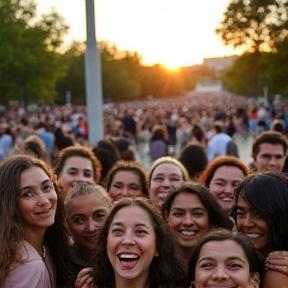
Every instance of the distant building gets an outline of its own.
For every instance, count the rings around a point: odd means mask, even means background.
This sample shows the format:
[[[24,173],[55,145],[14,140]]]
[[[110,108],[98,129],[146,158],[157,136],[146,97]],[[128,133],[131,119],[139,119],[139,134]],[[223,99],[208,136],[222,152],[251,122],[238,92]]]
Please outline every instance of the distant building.
[[[217,73],[217,74],[221,74],[221,72],[231,65],[239,56],[235,55],[231,56],[220,57],[208,58],[204,58],[203,61],[203,65],[205,65],[209,67],[214,69]]]
[[[194,90],[196,92],[204,93],[215,92],[219,92],[223,90],[222,87],[222,83],[219,81],[209,81],[211,82],[205,81],[207,82],[198,82]]]

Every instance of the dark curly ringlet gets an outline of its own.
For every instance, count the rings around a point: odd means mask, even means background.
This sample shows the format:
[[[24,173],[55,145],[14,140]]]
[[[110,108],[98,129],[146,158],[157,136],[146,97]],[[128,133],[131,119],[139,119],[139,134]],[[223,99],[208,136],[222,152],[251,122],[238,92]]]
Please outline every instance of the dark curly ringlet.
[[[277,250],[281,250],[288,251],[288,208],[288,176],[283,173],[268,172],[266,173],[261,173],[249,176],[241,182],[235,191],[236,207],[239,198],[243,198],[244,201],[264,219],[272,230],[273,243]],[[234,212],[235,220],[237,224],[237,216]]]
[[[93,178],[96,183],[98,183],[101,177],[101,173],[102,167],[100,162],[96,157],[90,148],[83,146],[71,146],[61,150],[56,164],[55,163],[55,168],[54,170],[55,174],[59,177],[68,158],[73,157],[77,157],[75,156],[86,158],[90,160],[93,168]]]
[[[109,193],[113,180],[116,174],[121,171],[127,171],[131,172],[135,174],[139,177],[141,185],[142,194],[147,198],[149,198],[148,185],[145,171],[139,163],[134,161],[118,161],[111,169],[108,174],[106,178],[104,186],[107,192]]]
[[[213,229],[199,241],[190,260],[188,274],[191,281],[195,281],[195,270],[196,266],[202,247],[207,243],[213,241],[221,241],[230,240],[235,242],[239,244],[243,250],[248,260],[249,264],[249,274],[252,275],[256,273],[260,274],[261,268],[261,264],[260,257],[254,245],[246,238],[242,235],[223,229]]]
[[[138,207],[144,210],[148,213],[154,228],[156,236],[156,249],[160,256],[153,258],[149,271],[149,275],[150,287],[164,287],[162,288],[188,287],[189,285],[186,280],[179,262],[176,257],[175,244],[168,228],[161,215],[159,208],[150,199],[142,198],[125,198],[115,203],[109,215],[95,250],[91,257],[91,266],[94,267],[93,275],[94,283],[98,288],[111,287],[115,287],[115,274],[112,266],[109,260],[107,252],[107,239],[110,227],[116,213],[120,210],[127,207]]]
[[[165,220],[169,216],[172,204],[176,196],[182,193],[186,193],[193,194],[197,195],[205,208],[208,214],[209,224],[208,229],[214,228],[216,227],[220,227],[231,230],[233,228],[233,224],[227,215],[206,187],[200,184],[196,184],[188,182],[181,186],[180,188],[173,189],[165,200],[164,204],[162,206],[162,214]]]
[[[65,273],[68,254],[68,232],[65,220],[65,216],[64,195],[58,184],[57,179],[52,170],[44,161],[27,152],[17,152],[8,157],[0,163],[0,216],[0,241],[1,245],[0,254],[0,261],[1,265],[0,272],[0,285],[9,271],[9,267],[14,260],[18,257],[17,250],[20,242],[23,238],[24,233],[21,218],[18,210],[20,177],[22,172],[32,167],[39,167],[47,174],[54,186],[57,196],[57,206],[54,224],[46,229],[43,242],[49,249],[52,255],[57,274],[57,284],[61,285],[63,283],[62,278]]]

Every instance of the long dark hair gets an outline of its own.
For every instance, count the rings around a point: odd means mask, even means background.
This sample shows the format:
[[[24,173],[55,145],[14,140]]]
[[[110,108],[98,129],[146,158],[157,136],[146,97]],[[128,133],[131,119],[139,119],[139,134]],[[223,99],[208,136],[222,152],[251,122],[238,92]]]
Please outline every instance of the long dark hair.
[[[168,196],[162,206],[162,214],[165,219],[169,216],[171,208],[173,201],[178,194],[185,193],[194,194],[198,196],[203,205],[207,211],[208,216],[209,220],[208,229],[211,229],[217,227],[221,227],[227,229],[232,230],[233,226],[233,223],[222,209],[218,203],[206,187],[200,184],[196,184],[187,182],[182,187],[174,189]]]
[[[5,159],[0,165],[0,228],[0,241],[1,245],[0,254],[0,261],[1,265],[0,272],[0,285],[10,271],[10,266],[16,257],[20,241],[23,240],[23,232],[22,221],[18,210],[20,177],[22,172],[32,167],[39,167],[47,174],[53,184],[58,197],[57,200],[57,206],[54,224],[46,229],[44,237],[43,244],[47,245],[51,253],[57,274],[57,284],[62,285],[63,276],[66,270],[66,265],[68,257],[68,232],[65,220],[65,210],[63,194],[59,187],[56,177],[53,173],[52,169],[42,160],[35,157],[27,153],[22,152],[13,154]]]
[[[277,250],[281,250],[288,251],[288,208],[288,176],[283,173],[268,172],[269,173],[260,173],[245,178],[235,190],[235,200],[237,205],[239,198],[243,198],[243,200],[265,220],[272,230],[273,243]],[[235,220],[237,224],[237,216],[235,212]]]
[[[107,239],[110,227],[116,213],[123,208],[131,206],[138,207],[144,210],[148,213],[154,228],[156,236],[156,249],[160,256],[154,258],[150,264],[149,275],[150,287],[164,287],[162,288],[188,287],[186,280],[181,267],[176,257],[175,245],[171,234],[161,215],[159,208],[149,199],[141,198],[132,199],[126,198],[116,202],[109,215],[106,223],[103,229],[97,246],[91,258],[91,264],[94,268],[93,275],[95,285],[100,288],[108,287],[110,288],[115,287],[115,273],[108,257],[107,250]]]

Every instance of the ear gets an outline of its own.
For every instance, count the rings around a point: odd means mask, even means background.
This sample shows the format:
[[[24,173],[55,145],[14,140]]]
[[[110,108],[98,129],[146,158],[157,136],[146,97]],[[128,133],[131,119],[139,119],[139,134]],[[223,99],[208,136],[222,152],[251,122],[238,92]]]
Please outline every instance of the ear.
[[[250,287],[253,288],[259,288],[260,282],[260,275],[256,272],[252,273],[250,275],[250,284],[251,282]]]

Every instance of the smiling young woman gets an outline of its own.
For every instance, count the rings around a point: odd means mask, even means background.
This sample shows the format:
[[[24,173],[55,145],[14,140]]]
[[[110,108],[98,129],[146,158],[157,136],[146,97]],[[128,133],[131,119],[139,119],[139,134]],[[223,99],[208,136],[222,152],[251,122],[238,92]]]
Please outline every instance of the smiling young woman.
[[[1,288],[19,287],[35,287],[52,288],[58,285],[63,285],[63,278],[66,268],[66,262],[68,258],[68,245],[67,230],[65,224],[65,212],[63,199],[57,184],[57,180],[49,166],[43,161],[25,153],[21,153],[8,156],[0,165],[0,241],[1,245],[0,254],[0,284]]]
[[[92,256],[94,269],[93,276],[94,287],[100,288],[109,287],[121,288],[128,287],[146,288],[153,287],[179,288],[188,286],[178,261],[176,258],[174,243],[171,235],[161,216],[159,209],[151,200],[143,198],[139,199],[133,199],[127,198],[116,202],[109,215],[99,240],[96,250],[95,255]]]
[[[251,242],[240,235],[223,229],[218,229],[212,231],[200,240],[196,247],[193,255],[189,264],[189,275],[193,285],[192,286],[193,288],[214,287],[228,287],[251,288],[259,288],[260,276],[259,278],[260,268],[260,260],[257,251]]]
[[[190,259],[198,242],[204,237],[211,228],[220,227],[228,229],[232,229],[233,225],[229,218],[221,209],[219,205],[212,195],[209,192],[207,188],[199,184],[187,183],[180,188],[173,190],[166,199],[162,207],[162,213],[168,224],[176,245],[176,250],[184,272],[187,273]]]
[[[278,287],[288,287],[288,266],[286,258],[288,247],[288,228],[287,224],[288,220],[288,178],[286,174],[269,172],[269,173],[258,174],[250,176],[244,179],[235,191],[236,209],[236,213],[235,218],[238,231],[249,239],[255,246],[262,258],[263,266],[266,257],[266,269],[263,273],[263,287],[267,288]],[[278,250],[278,253],[273,252]]]
[[[96,246],[102,230],[104,226],[111,207],[111,201],[106,191],[101,186],[89,183],[80,183],[73,187],[70,194],[66,198],[65,202],[67,210],[67,224],[72,235],[72,239],[70,249],[70,258],[68,262],[68,270],[65,277],[65,287],[73,287],[78,273],[82,269],[87,265],[91,253]]]

